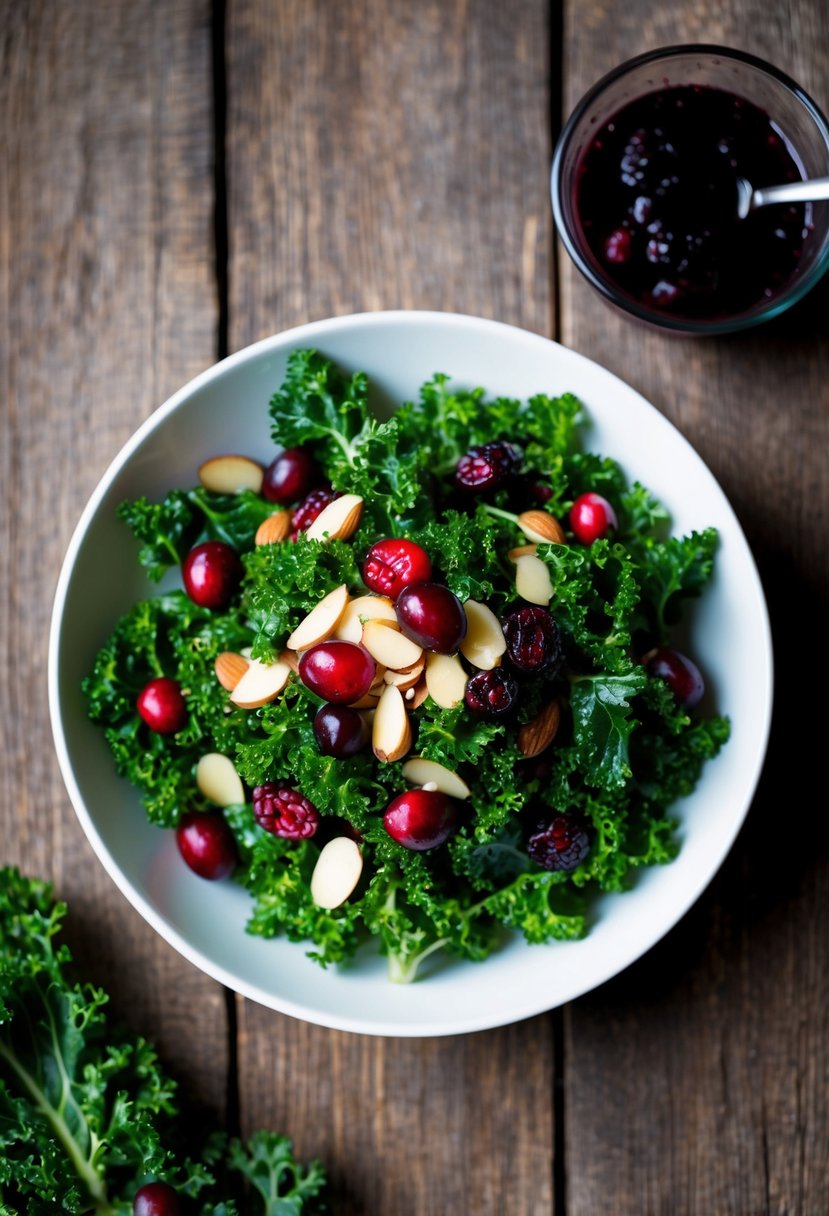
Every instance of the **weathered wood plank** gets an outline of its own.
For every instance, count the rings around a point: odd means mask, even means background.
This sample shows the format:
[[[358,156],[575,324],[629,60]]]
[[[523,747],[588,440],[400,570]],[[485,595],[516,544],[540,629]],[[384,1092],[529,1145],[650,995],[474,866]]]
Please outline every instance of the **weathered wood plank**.
[[[113,1015],[157,1041],[166,1060],[219,1115],[224,1107],[227,1051],[226,1014],[222,990],[179,957],[129,907],[92,853],[69,804],[54,758],[46,700],[46,643],[55,580],[69,536],[91,490],[130,433],[169,393],[215,359],[216,308],[212,256],[212,92],[210,66],[210,5],[201,0],[160,7],[149,0],[58,5],[35,2],[2,4],[0,62],[0,378],[4,419],[0,439],[4,507],[0,551],[4,643],[0,689],[0,747],[4,756],[2,860],[52,880],[71,908],[69,936],[84,973],[112,992]],[[192,1034],[194,1009],[199,1011],[199,1034]]]
[[[247,0],[228,7],[228,87],[229,313],[231,350],[280,328],[332,314],[383,308],[436,308],[489,315],[545,333],[551,332],[548,89],[546,4],[524,3],[520,15],[493,0],[471,6],[372,0],[347,5]],[[455,1211],[546,1214],[552,1211],[552,1036],[548,1017],[505,1030],[456,1039],[387,1041],[326,1031],[240,1003],[239,1069],[243,1127],[265,1124],[290,1130],[301,1155],[317,1154],[329,1165],[339,1213],[394,1212],[396,1216]]]
[[[829,895],[825,828],[803,791],[823,788],[819,727],[802,708],[810,688],[825,687],[826,655],[808,640],[821,632],[829,584],[824,535],[829,503],[826,463],[829,423],[826,289],[820,290],[783,321],[751,335],[715,340],[671,340],[613,314],[562,260],[562,338],[635,385],[679,426],[706,459],[733,502],[758,559],[769,597],[777,651],[777,710],[764,778],[746,827],[720,875],[696,908],[666,940],[626,974],[568,1010],[566,1079],[568,1211],[577,1216],[611,1209],[620,1216],[663,1213],[823,1212],[829,1209],[827,1009],[829,986],[825,909]],[[721,42],[755,52],[790,72],[825,105],[829,99],[829,54],[819,31],[826,15],[819,0],[796,0],[786,8],[749,1],[670,7],[637,0],[629,5],[567,5],[565,26],[566,110],[608,68],[642,50],[683,41]]]

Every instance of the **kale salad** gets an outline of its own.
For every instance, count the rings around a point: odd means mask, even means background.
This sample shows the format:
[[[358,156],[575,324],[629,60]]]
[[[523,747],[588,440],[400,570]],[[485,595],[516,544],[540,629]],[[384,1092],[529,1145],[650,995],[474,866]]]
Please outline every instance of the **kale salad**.
[[[712,575],[718,538],[713,528],[672,536],[667,512],[646,487],[629,479],[614,458],[584,450],[585,406],[572,394],[514,399],[459,387],[439,372],[385,421],[373,410],[366,374],[347,374],[314,349],[295,350],[268,409],[276,455],[217,453],[160,502],[124,501],[118,513],[138,541],[138,558],[152,581],[176,569],[175,588],[140,601],[119,620],[83,684],[90,717],[104,729],[119,773],[139,789],[150,822],[175,833],[182,861],[205,880],[241,882],[250,894],[249,932],[301,941],[321,965],[346,964],[373,938],[395,981],[412,980],[428,955],[484,960],[515,930],[532,944],[588,934],[598,893],[626,890],[639,868],[670,862],[680,848],[674,803],[694,789],[704,765],[728,739],[728,721],[705,708],[702,656],[689,656],[676,646],[685,609]]]

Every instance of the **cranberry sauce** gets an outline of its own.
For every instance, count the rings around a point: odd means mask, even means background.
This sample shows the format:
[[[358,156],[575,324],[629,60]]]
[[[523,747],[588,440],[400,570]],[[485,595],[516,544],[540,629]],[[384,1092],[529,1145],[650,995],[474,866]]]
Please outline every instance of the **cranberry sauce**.
[[[706,86],[674,86],[645,95],[626,105],[599,129],[582,156],[576,176],[576,210],[589,248],[605,274],[625,293],[645,307],[683,318],[709,319],[739,314],[757,303],[774,297],[794,274],[807,232],[804,206],[773,205],[751,213],[743,222],[736,219],[736,179],[745,176],[755,187],[801,179],[802,173],[768,115],[755,105],[726,91]]]

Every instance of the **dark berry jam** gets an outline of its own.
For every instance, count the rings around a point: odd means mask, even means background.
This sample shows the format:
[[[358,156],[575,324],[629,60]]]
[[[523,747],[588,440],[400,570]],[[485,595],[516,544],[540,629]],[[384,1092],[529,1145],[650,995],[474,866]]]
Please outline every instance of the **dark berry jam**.
[[[778,294],[795,274],[808,231],[804,205],[775,205],[756,210],[741,222],[736,217],[736,178],[744,177],[757,187],[801,179],[803,174],[769,115],[749,101],[723,90],[706,86],[675,86],[649,93],[629,103],[599,129],[583,153],[576,175],[576,212],[590,250],[607,278],[646,308],[683,318],[705,320],[734,316]]]

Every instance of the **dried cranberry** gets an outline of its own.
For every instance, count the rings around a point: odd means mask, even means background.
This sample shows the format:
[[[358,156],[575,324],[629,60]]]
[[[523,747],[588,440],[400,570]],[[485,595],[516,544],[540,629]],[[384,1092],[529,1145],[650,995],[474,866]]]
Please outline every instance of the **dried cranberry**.
[[[472,447],[457,463],[454,475],[454,485],[463,491],[475,493],[496,489],[520,468],[522,457],[521,450],[514,444],[504,441],[500,441]]]
[[[292,513],[292,524],[295,532],[306,531],[326,506],[341,495],[329,486],[321,486],[311,491],[298,505]]]
[[[587,821],[579,814],[571,812],[557,815],[550,821],[539,824],[528,840],[527,851],[531,859],[544,869],[554,871],[572,871],[588,856],[591,845],[591,833]]]
[[[309,838],[315,834],[320,822],[319,810],[299,791],[285,785],[268,782],[254,789],[252,795],[254,816],[258,824],[265,830],[284,839],[297,840]]]
[[[562,645],[559,629],[553,617],[546,608],[539,606],[526,606],[510,611],[501,623],[507,646],[507,654],[512,665],[523,673],[554,675],[559,669],[562,659]]]
[[[516,707],[518,696],[518,687],[514,678],[502,668],[498,667],[488,671],[482,671],[471,677],[466,686],[465,693],[465,704],[470,711],[491,717],[499,717],[507,715]]]

